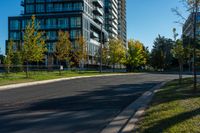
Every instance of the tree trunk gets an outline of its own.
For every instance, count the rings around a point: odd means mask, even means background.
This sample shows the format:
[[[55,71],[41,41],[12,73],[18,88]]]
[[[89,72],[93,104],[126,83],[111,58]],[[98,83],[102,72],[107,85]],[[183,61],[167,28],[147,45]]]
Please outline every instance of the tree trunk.
[[[182,77],[183,69],[183,65],[180,61],[179,64],[179,84],[182,84]]]
[[[37,60],[37,69],[39,72],[39,62]]]
[[[191,64],[190,60],[188,64],[189,66],[189,74],[191,71]]]
[[[26,61],[26,78],[28,78],[28,61]]]
[[[83,71],[84,67],[84,59],[82,59],[81,62],[81,71]]]
[[[183,64],[181,62],[181,83],[182,85],[182,81],[183,69]]]
[[[7,66],[7,74],[11,73],[10,72],[10,68],[11,67]]]
[[[61,77],[61,61],[59,61],[59,74]]]

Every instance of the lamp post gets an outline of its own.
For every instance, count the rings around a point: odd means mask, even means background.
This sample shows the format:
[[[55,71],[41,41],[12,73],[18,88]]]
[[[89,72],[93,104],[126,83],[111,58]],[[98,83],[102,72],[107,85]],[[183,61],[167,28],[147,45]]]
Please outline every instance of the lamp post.
[[[193,40],[194,38],[193,45],[193,70],[194,82],[193,80],[194,84],[193,82],[194,86],[194,91],[196,91],[197,87],[197,79],[196,64],[196,27],[197,21],[196,21],[198,10],[198,4],[197,0],[195,0],[194,6],[193,9]]]
[[[103,24],[101,24],[101,35],[100,40],[101,38],[100,44],[101,42],[100,47],[100,73],[102,73],[102,68],[103,56],[102,58],[103,54],[103,50],[102,52],[103,46]]]
[[[100,47],[100,73],[102,73],[102,65],[103,63],[102,64],[103,60],[103,56],[102,58],[103,54],[103,50],[102,52],[103,48],[103,42],[104,44],[103,35],[103,24],[101,24],[101,38],[100,36],[101,41],[99,42],[101,42]],[[115,17],[110,20],[113,21],[117,19],[117,17],[116,19]]]

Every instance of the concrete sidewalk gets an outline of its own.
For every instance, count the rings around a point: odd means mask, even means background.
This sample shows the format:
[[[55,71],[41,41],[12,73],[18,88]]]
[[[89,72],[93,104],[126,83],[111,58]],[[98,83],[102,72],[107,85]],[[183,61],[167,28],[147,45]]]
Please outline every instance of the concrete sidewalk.
[[[162,82],[162,83],[154,87],[150,90],[144,93],[142,96],[132,103],[126,108],[116,117],[112,120],[109,124],[101,133],[133,133],[135,127],[137,122],[138,122],[139,118],[144,114],[145,110],[148,106],[152,99],[156,91],[166,84],[168,82]]]

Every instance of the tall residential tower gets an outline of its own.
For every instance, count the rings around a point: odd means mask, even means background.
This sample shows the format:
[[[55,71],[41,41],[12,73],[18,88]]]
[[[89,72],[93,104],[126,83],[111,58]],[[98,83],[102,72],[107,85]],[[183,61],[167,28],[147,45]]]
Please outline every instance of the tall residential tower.
[[[104,15],[105,21],[105,27],[106,31],[108,31],[109,36],[110,40],[112,38],[118,38],[122,39],[123,42],[126,47],[127,36],[126,21],[126,0],[104,0],[105,8],[105,17]]]
[[[9,17],[8,32],[8,40],[11,39],[14,41],[16,48],[23,46],[23,34],[27,24],[33,14],[36,16],[36,21],[40,22],[40,30],[45,32],[45,36],[49,39],[46,41],[48,50],[48,53],[46,57],[46,62],[52,64],[56,64],[56,60],[53,54],[55,50],[55,45],[57,41],[58,32],[59,30],[66,31],[70,34],[70,40],[74,46],[75,41],[78,36],[84,36],[87,42],[88,48],[88,56],[89,54],[88,63],[93,65],[95,62],[94,58],[98,51],[99,51],[101,40],[105,42],[109,40],[109,38],[114,38],[119,37],[126,42],[126,0],[21,0],[21,6],[23,7],[23,11],[20,16],[14,17]]]

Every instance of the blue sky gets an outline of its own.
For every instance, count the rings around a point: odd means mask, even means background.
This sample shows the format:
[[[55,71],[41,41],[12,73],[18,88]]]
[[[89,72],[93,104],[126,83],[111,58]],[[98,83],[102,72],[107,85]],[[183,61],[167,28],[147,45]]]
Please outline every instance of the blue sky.
[[[172,37],[172,28],[176,27],[180,35],[181,33],[181,26],[173,22],[178,19],[171,11],[171,8],[173,8],[177,6],[180,7],[183,5],[178,2],[181,0],[127,0],[127,25],[128,39],[131,38],[139,40],[144,43],[144,45],[149,47],[151,49],[153,44],[153,40],[160,34],[167,37]],[[5,49],[5,41],[7,38],[7,26],[8,28],[7,24],[8,16],[14,16],[19,15],[22,9],[20,6],[20,0],[0,0],[0,41],[1,53],[4,53]]]

